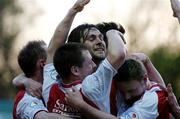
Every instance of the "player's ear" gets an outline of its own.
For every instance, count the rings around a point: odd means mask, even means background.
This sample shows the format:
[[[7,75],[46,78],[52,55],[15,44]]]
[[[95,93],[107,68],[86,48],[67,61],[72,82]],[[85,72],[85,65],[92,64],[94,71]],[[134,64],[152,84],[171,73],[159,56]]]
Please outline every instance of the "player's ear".
[[[36,64],[37,67],[42,68],[43,68],[46,62],[46,60],[44,59],[39,59]]]
[[[40,66],[43,67],[44,67],[46,63],[46,59],[40,59],[39,62],[40,62]]]
[[[71,69],[71,73],[74,75],[78,76],[80,74],[79,69],[79,67],[77,66],[72,66]]]
[[[141,80],[142,84],[142,85],[146,86],[150,85],[150,81],[147,74],[145,74],[142,81]]]
[[[144,81],[150,80],[148,78],[148,77],[147,73],[145,73],[144,76]]]

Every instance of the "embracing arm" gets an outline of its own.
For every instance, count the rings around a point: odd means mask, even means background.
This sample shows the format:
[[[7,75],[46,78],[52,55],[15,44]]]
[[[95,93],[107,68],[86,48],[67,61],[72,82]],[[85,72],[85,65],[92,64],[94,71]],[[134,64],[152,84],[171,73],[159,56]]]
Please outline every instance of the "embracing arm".
[[[164,87],[166,87],[165,83],[164,83],[163,79],[160,74],[154,66],[148,56],[143,53],[134,53],[130,54],[130,58],[132,55],[132,57],[141,61],[144,65],[147,71],[149,79],[151,79],[149,80],[157,83]]]
[[[73,87],[72,89],[74,90],[72,92],[68,91],[66,94],[66,98],[65,99],[68,104],[73,107],[78,109],[86,118],[91,119],[117,119],[116,117],[112,115],[101,111],[91,106],[84,101],[79,91]]]
[[[91,106],[85,102],[82,102],[78,107],[80,112],[85,116],[90,119],[93,119],[91,118],[96,119],[118,119],[113,115],[109,114],[99,110]]]
[[[35,115],[34,119],[71,119],[73,118],[63,116],[59,114],[53,113],[49,113],[45,111],[41,111],[39,112]]]
[[[24,88],[27,92],[28,93],[34,97],[41,98],[42,96],[42,84],[38,82],[31,79],[32,78],[28,78],[23,74],[21,74],[17,76],[13,79],[12,84],[19,89],[23,89]]]
[[[69,32],[71,26],[75,16],[78,12],[82,11],[84,7],[87,3],[89,3],[90,0],[77,0],[76,2],[68,12],[67,14],[62,21],[61,21],[57,27],[51,40],[48,48],[48,52],[47,63],[52,63],[54,54],[57,48],[64,44],[67,38],[67,36]]]
[[[148,76],[151,82],[152,81],[153,81],[165,87],[166,87],[165,83],[164,83],[163,79],[160,74],[156,69],[148,57],[146,64],[145,62],[144,65],[146,68],[148,75]]]
[[[111,30],[107,31],[106,35],[108,39],[109,43],[108,45],[108,49],[107,58],[111,65],[117,70],[124,62],[124,61],[126,54],[126,49],[124,45],[124,43],[120,35],[121,33],[119,31],[115,30]]]
[[[12,81],[12,84],[19,89],[22,89],[26,87],[24,86],[26,83],[25,84],[26,80],[20,77],[24,76],[24,74],[19,74],[19,75],[15,77]]]

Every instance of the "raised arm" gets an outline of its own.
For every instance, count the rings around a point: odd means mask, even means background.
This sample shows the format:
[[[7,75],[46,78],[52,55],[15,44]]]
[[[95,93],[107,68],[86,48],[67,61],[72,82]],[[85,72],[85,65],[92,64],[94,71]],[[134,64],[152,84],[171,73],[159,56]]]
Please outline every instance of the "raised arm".
[[[124,62],[124,61],[126,54],[126,49],[124,45],[124,43],[120,35],[122,34],[119,31],[115,30],[110,30],[108,31],[107,31],[106,35],[108,39],[109,43],[108,41],[108,49],[107,58],[111,65],[116,69],[118,69]]]
[[[21,74],[17,76],[13,79],[12,84],[19,89],[25,89],[27,92],[28,93],[34,97],[41,98],[42,96],[42,84],[38,82],[33,80],[30,78],[25,77],[24,74]]]
[[[64,44],[67,38],[67,36],[71,27],[73,21],[75,16],[78,12],[82,11],[84,7],[87,3],[89,3],[90,0],[77,0],[76,2],[68,12],[67,14],[62,21],[61,21],[57,27],[51,40],[48,48],[48,52],[47,63],[52,63],[53,61],[53,57],[55,52],[57,48],[61,46],[63,44]]]
[[[178,0],[169,0],[171,1],[171,5],[173,12],[173,16],[178,18],[179,24],[180,22],[180,1]]]
[[[72,23],[76,14],[81,11],[82,11],[84,7],[90,0],[77,0],[76,2],[68,12],[66,16],[64,18],[59,24],[57,27],[51,40],[48,49],[48,55],[46,64],[47,63],[52,63],[54,53],[56,49],[60,46],[65,43],[66,39]],[[16,77],[12,82],[14,86],[20,88],[18,89],[25,88],[27,92],[28,92],[33,96],[39,97],[41,92],[42,86],[43,85],[30,79],[27,80],[25,77],[23,78]]]
[[[157,83],[164,87],[166,87],[165,83],[164,83],[163,79],[160,74],[156,69],[152,63],[148,56],[143,53],[134,53],[130,54],[131,56],[141,61],[141,63],[142,61],[147,71],[149,79],[151,79],[149,80]]]

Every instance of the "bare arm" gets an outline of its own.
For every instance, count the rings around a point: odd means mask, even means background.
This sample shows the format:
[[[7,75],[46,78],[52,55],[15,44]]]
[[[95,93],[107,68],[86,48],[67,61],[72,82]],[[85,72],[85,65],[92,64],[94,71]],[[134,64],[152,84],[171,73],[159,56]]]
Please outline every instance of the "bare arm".
[[[48,48],[48,52],[47,63],[52,63],[53,61],[53,57],[55,52],[57,48],[61,46],[63,44],[64,44],[67,38],[67,36],[69,32],[71,26],[75,16],[78,12],[82,11],[84,7],[87,3],[89,3],[90,0],[77,0],[76,2],[68,12],[67,14],[62,21],[61,21],[57,27],[51,40]]]
[[[16,76],[13,80],[12,82],[14,86],[15,86],[20,89],[23,89],[24,88],[27,92],[28,93],[34,97],[41,98],[42,96],[41,92],[42,94],[42,84],[38,82],[33,80],[30,78],[25,77],[24,74],[19,74],[21,75]]]
[[[173,16],[178,18],[179,24],[180,22],[180,1],[178,0],[169,0],[171,1],[171,5],[173,12]]]
[[[84,7],[90,0],[77,0],[76,2],[68,12],[64,19],[63,19],[57,27],[52,38],[48,48],[48,52],[47,63],[52,63],[54,53],[58,47],[65,43],[65,41],[67,37],[69,31],[72,23],[76,14],[81,11],[82,11]],[[33,96],[40,98],[41,96],[41,94],[42,84],[39,83],[31,79],[28,79],[27,81],[26,77],[23,78],[17,77],[15,78],[14,78],[12,82],[14,86],[18,87],[20,89],[25,88],[27,92]]]
[[[171,110],[172,113],[175,118],[176,119],[180,119],[180,107],[174,94],[170,83],[169,85],[168,83],[167,87],[168,99]]]
[[[109,42],[108,47],[108,51],[107,58],[111,65],[116,69],[117,69],[123,64],[126,54],[126,49],[124,45],[124,43],[121,37],[120,36],[120,32],[116,30],[111,30],[107,31],[106,35],[108,39]]]
[[[82,98],[81,94],[80,93],[77,89],[73,88],[73,92],[67,92],[66,97],[65,99],[67,103],[71,105],[73,107],[78,109],[83,115],[89,119],[117,119],[116,117],[110,114],[100,111],[86,103]]]
[[[59,114],[53,113],[49,113],[45,111],[41,111],[39,112],[35,115],[34,119],[71,119],[73,118],[66,117]]]
[[[23,74],[19,74],[19,75],[15,77],[12,81],[12,83],[16,88],[20,89],[24,89],[26,87],[24,85],[26,80],[20,78],[25,75]]]
[[[147,71],[149,79],[151,80],[149,81],[153,81],[159,84],[164,87],[166,87],[165,83],[164,83],[163,79],[160,74],[156,69],[152,63],[148,56],[143,53],[135,53],[131,54],[131,56],[141,61],[141,63],[142,61]]]

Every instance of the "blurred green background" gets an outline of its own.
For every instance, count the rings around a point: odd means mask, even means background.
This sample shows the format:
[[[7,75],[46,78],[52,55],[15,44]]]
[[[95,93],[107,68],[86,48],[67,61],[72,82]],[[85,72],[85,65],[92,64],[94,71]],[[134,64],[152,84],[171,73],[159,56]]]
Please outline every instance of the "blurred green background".
[[[127,21],[122,24],[126,30],[127,47],[129,52],[145,52],[150,58],[153,63],[157,69],[161,74],[163,78],[166,83],[171,83],[173,87],[176,96],[179,103],[180,101],[180,83],[180,54],[179,27],[180,27],[176,19],[172,15],[170,4],[168,0],[136,0],[137,2],[132,9],[127,15]],[[17,91],[12,85],[11,81],[17,74],[21,72],[17,64],[17,54],[16,50],[17,40],[19,35],[24,29],[19,23],[19,19],[23,15],[27,14],[24,6],[18,2],[24,0],[0,0],[0,119],[9,119],[11,118],[10,114],[12,109],[12,102],[14,98]],[[26,16],[27,24],[31,24],[36,18],[39,14],[28,14]],[[105,19],[94,17],[94,23],[101,21],[106,21]],[[120,18],[113,21],[120,23]],[[38,13],[42,11],[40,9],[36,9]],[[113,16],[115,13],[108,13]],[[30,40],[33,36],[29,36]],[[28,0],[32,2],[34,0]],[[169,21],[166,19],[170,19]],[[149,42],[145,41],[149,40]],[[158,42],[161,41],[161,43]]]

